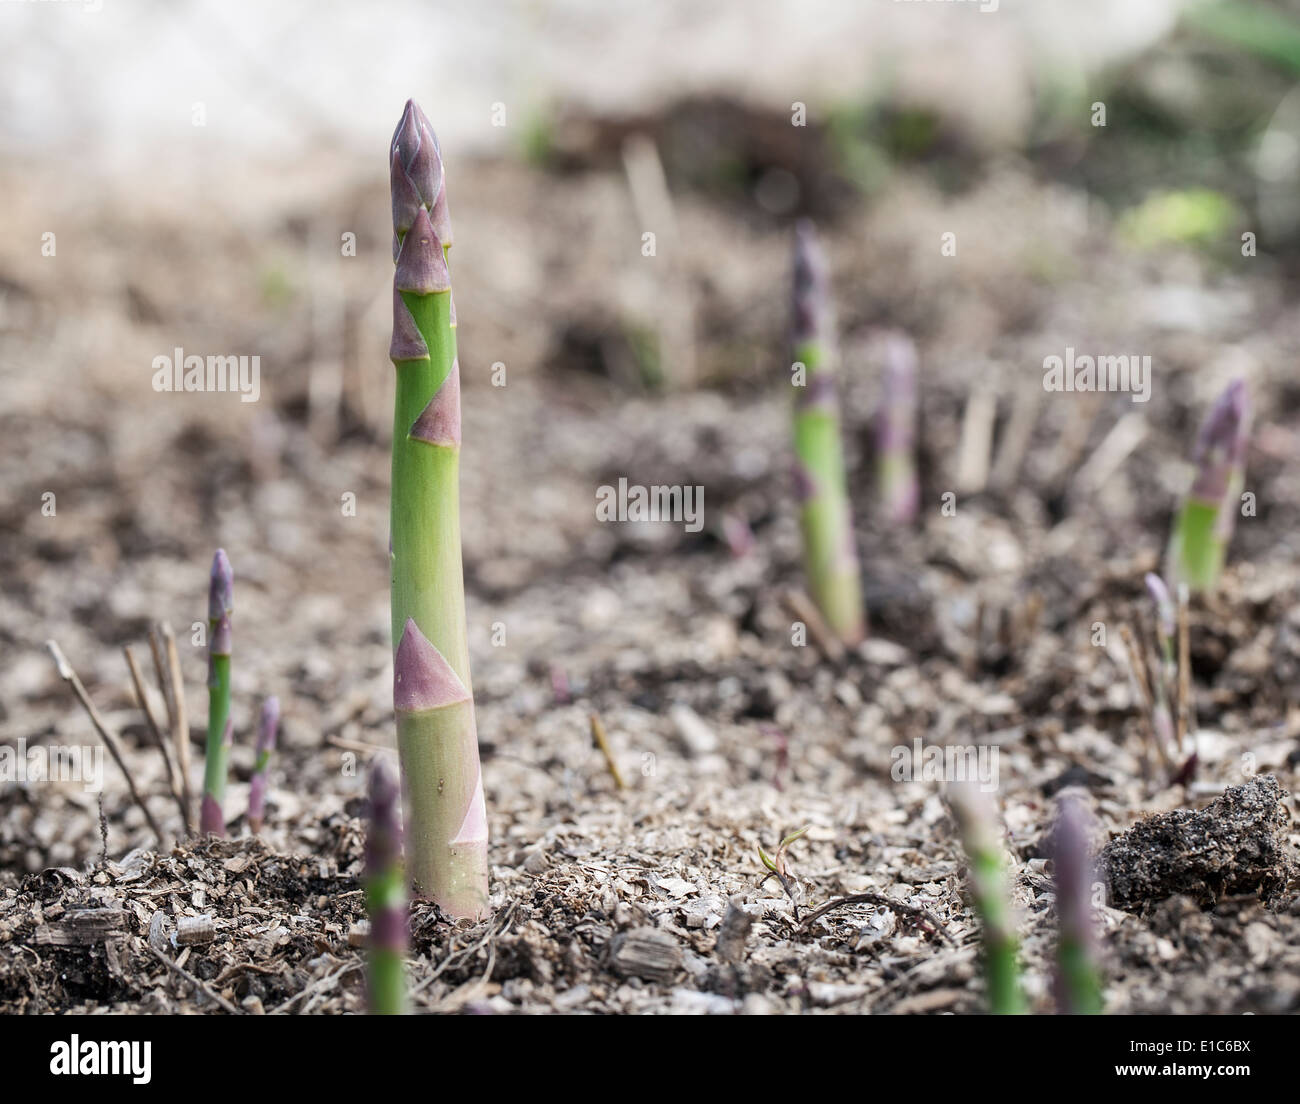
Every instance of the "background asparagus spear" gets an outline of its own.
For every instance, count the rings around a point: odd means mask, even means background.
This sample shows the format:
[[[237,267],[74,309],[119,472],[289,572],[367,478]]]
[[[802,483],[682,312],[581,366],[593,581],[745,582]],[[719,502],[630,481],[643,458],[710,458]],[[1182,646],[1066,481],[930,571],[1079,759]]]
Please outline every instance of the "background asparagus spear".
[[[1197,471],[1193,484],[1175,519],[1169,547],[1167,573],[1173,584],[1184,583],[1194,590],[1207,590],[1215,585],[1223,565],[1227,544],[1231,538],[1243,485],[1249,422],[1248,397],[1244,380],[1234,380],[1214,403],[1199,431],[1194,457]]]
[[[212,563],[209,594],[209,715],[205,765],[204,788],[200,811],[200,828],[203,833],[225,836],[223,802],[227,777],[228,758],[233,736],[230,708],[230,686],[232,642],[233,572],[225,551],[218,548]]]
[[[398,807],[399,786],[394,773],[382,755],[372,761],[368,777],[369,820],[365,851],[367,909],[370,920],[370,939],[368,988],[370,1011],[375,1014],[404,1014],[407,1002],[403,958],[407,947],[408,921],[404,877],[401,866],[402,831]]]
[[[1091,902],[1092,885],[1095,879],[1091,849],[1091,817],[1083,803],[1074,795],[1062,799],[1051,841],[1058,930],[1055,992],[1058,1011],[1067,1014],[1099,1014],[1103,1009],[1102,987],[1096,964],[1095,927]]]
[[[436,138],[419,106],[409,100],[392,141],[390,160],[396,266],[394,282],[394,327],[390,353],[397,379],[392,455],[391,546],[394,695],[404,785],[408,872],[414,892],[430,897],[452,917],[481,918],[487,911],[487,831],[469,667],[459,516],[460,391],[452,292],[446,257],[449,236],[443,167]]]
[[[278,697],[271,696],[263,703],[255,751],[255,762],[250,784],[248,804],[248,820],[251,831],[255,834],[260,832],[263,823],[265,798],[269,762],[275,747],[280,716]]]
[[[919,491],[915,461],[916,393],[916,349],[911,339],[901,334],[890,334],[886,340],[881,405],[877,414],[876,435],[878,480],[881,505],[887,517],[895,523],[908,524],[915,519],[919,503]]]
[[[793,291],[792,351],[795,362],[805,365],[804,387],[797,389],[794,419],[796,463],[796,492],[800,498],[806,575],[811,595],[833,631],[848,645],[859,643],[866,634],[858,565],[846,487],[834,369],[834,326],[827,264],[810,221],[802,220],[796,225]]]
[[[957,823],[968,859],[976,912],[980,916],[983,932],[984,967],[990,1011],[997,1015],[1022,1014],[1026,1009],[1020,985],[1016,935],[1013,924],[999,828],[991,799],[972,782],[951,785],[947,792],[948,803]]]

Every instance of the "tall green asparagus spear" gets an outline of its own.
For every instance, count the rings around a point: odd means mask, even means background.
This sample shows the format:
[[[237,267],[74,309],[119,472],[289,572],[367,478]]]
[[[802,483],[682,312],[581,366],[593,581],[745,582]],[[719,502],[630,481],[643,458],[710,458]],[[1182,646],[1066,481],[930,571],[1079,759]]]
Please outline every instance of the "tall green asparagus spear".
[[[280,715],[278,697],[270,696],[263,704],[255,753],[254,771],[251,778],[247,813],[250,830],[255,834],[260,833],[263,822],[269,760],[275,748]]]
[[[232,643],[233,573],[225,550],[217,549],[212,564],[209,595],[209,714],[205,766],[204,788],[200,813],[201,832],[219,836],[225,836],[225,825],[222,805],[226,786],[228,758],[233,736],[230,700],[231,659]]]
[[[876,434],[878,479],[881,504],[889,520],[899,524],[909,524],[915,519],[919,503],[919,493],[915,457],[916,409],[916,348],[911,339],[901,334],[891,334],[886,341],[881,405],[877,414]]]
[[[488,908],[487,829],[470,677],[459,519],[460,383],[456,352],[456,320],[446,254],[450,239],[442,159],[435,135],[419,106],[409,100],[392,141],[390,161],[395,252],[394,323],[390,353],[397,377],[392,455],[391,560],[395,708],[404,785],[408,872],[414,892],[432,899],[452,917],[481,918]]]
[[[1055,988],[1058,1011],[1067,1014],[1099,1014],[1103,1008],[1102,986],[1095,962],[1095,929],[1091,899],[1094,876],[1090,837],[1091,817],[1081,801],[1071,795],[1062,800],[1051,840],[1058,931]]]
[[[800,500],[806,574],[812,598],[835,633],[848,645],[859,643],[865,634],[864,613],[840,436],[840,419],[835,383],[833,316],[827,264],[810,222],[802,220],[796,225],[793,291],[792,353],[795,363],[804,365],[803,386],[797,392],[794,419],[796,493]]]
[[[1020,984],[1016,936],[1013,923],[999,830],[994,809],[988,796],[975,783],[961,783],[948,787],[948,802],[959,828],[969,863],[976,910],[980,917],[983,930],[984,966],[990,1011],[997,1015],[1020,1014],[1026,1011]]]
[[[1243,484],[1248,437],[1249,408],[1245,381],[1238,379],[1232,382],[1211,408],[1199,432],[1194,456],[1197,472],[1194,482],[1175,519],[1168,555],[1168,574],[1172,584],[1184,583],[1194,590],[1206,590],[1216,585],[1233,530]]]
[[[401,866],[402,831],[398,808],[398,783],[386,760],[381,755],[372,762],[368,778],[369,820],[365,851],[367,909],[370,920],[370,937],[368,993],[371,1012],[375,1014],[403,1014],[407,1003],[403,961],[408,939],[408,920],[404,877]]]

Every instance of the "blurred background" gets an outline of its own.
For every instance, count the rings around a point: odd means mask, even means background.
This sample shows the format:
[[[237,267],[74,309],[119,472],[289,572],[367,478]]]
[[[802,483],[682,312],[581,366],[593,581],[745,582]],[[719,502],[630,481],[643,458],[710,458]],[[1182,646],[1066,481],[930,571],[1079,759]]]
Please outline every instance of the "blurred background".
[[[417,97],[440,134],[448,174],[465,407],[464,520],[471,628],[488,751],[532,746],[556,681],[626,707],[625,728],[672,746],[663,708],[682,698],[723,725],[790,721],[789,690],[745,674],[734,687],[716,665],[788,622],[767,584],[798,581],[798,530],[787,490],[786,338],[790,225],[801,214],[816,220],[831,256],[841,325],[846,436],[877,637],[994,678],[1019,671],[1021,658],[984,655],[979,617],[1044,593],[1051,630],[1065,633],[1097,577],[1159,556],[1197,422],[1227,378],[1247,373],[1264,412],[1252,456],[1261,516],[1238,531],[1234,555],[1266,567],[1291,563],[1296,520],[1294,249],[1300,225],[1300,4],[1146,0],[951,2],[728,0],[712,4],[169,2],[0,3],[0,426],[5,444],[0,475],[0,721],[7,740],[88,737],[41,645],[53,636],[130,739],[142,732],[118,649],[164,618],[182,634],[201,616],[211,549],[228,548],[238,577],[236,692],[245,736],[261,693],[287,700],[289,746],[384,739],[390,705],[386,568],[391,263],[386,148],[405,98]],[[906,331],[921,350],[923,500],[954,490],[970,505],[953,525],[927,523],[911,545],[873,519],[868,456],[882,333]],[[1153,400],[1143,408],[1118,395],[1042,403],[1042,360],[1068,346],[1153,356]],[[19,868],[72,859],[99,842],[89,797],[80,817],[10,787],[0,857]],[[705,486],[705,531],[594,524],[593,491],[618,478]],[[260,400],[153,391],[153,358],[174,351],[261,357]],[[185,650],[193,717],[204,710],[202,650]],[[860,768],[857,690],[840,756]],[[314,787],[300,783],[279,794],[286,812]],[[939,732],[957,723],[940,709],[927,722]]]

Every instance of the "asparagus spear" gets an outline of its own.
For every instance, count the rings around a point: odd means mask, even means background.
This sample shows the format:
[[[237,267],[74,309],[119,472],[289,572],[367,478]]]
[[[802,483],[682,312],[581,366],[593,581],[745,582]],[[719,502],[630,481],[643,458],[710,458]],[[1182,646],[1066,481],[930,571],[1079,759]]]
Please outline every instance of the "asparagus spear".
[[[840,419],[835,385],[833,320],[827,265],[810,222],[802,219],[796,226],[794,262],[792,348],[794,361],[805,365],[806,377],[796,400],[794,419],[796,492],[800,500],[805,567],[812,598],[835,633],[847,644],[857,644],[865,634],[864,615],[840,438]]]
[[[407,946],[408,924],[404,877],[401,866],[402,829],[398,809],[399,788],[391,768],[383,756],[378,756],[371,764],[368,781],[369,823],[365,848],[366,896],[370,925],[368,993],[371,1013],[391,1015],[405,1013],[407,1004],[403,959]]]
[[[983,930],[984,965],[990,1011],[997,1015],[1023,1014],[1026,1010],[1020,986],[1016,936],[1012,919],[1007,881],[995,812],[987,795],[971,782],[949,786],[948,802],[958,826],[970,866],[975,908],[980,917]]]
[[[1095,929],[1090,899],[1094,877],[1090,840],[1090,815],[1080,800],[1071,795],[1062,800],[1051,841],[1058,930],[1055,988],[1058,1011],[1068,1014],[1099,1014],[1103,1008],[1102,988],[1095,962]]]
[[[391,184],[396,258],[393,337],[390,351],[397,377],[392,456],[391,549],[394,692],[400,759],[404,779],[408,872],[414,892],[431,898],[453,917],[481,918],[487,911],[487,831],[470,676],[459,519],[460,391],[454,308],[446,254],[450,239],[443,168],[438,145],[429,123],[414,101],[408,101],[391,146]]]
[[[1209,412],[1199,432],[1194,455],[1197,472],[1195,480],[1176,517],[1168,552],[1168,574],[1172,583],[1185,583],[1193,590],[1205,590],[1214,587],[1222,568],[1227,545],[1231,538],[1243,484],[1248,435],[1249,409],[1245,381],[1237,379],[1222,393]]]
[[[886,341],[881,407],[878,412],[876,429],[879,493],[886,516],[896,524],[909,524],[915,519],[919,503],[919,492],[915,461],[916,393],[916,350],[912,340],[900,334],[891,334]]]
[[[224,549],[218,549],[212,563],[209,594],[209,715],[205,765],[204,789],[200,812],[200,827],[202,832],[220,836],[226,835],[222,804],[226,787],[228,758],[233,736],[230,708],[230,684],[232,643],[233,571]]]
[[[248,820],[251,831],[255,834],[260,833],[263,822],[268,765],[276,744],[280,713],[278,698],[271,695],[263,704],[255,753],[256,757],[250,784],[248,807]]]

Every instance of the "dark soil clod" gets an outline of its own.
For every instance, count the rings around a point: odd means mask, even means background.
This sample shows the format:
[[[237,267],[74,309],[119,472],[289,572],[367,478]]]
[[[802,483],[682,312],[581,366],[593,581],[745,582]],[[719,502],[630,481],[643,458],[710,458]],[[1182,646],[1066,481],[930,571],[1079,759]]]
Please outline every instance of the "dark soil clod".
[[[1228,789],[1203,811],[1176,810],[1144,819],[1104,847],[1097,862],[1102,876],[1108,883],[1109,903],[1127,911],[1141,911],[1144,906],[1183,893],[1203,906],[1211,906],[1227,895],[1258,893],[1268,902],[1285,887],[1288,873],[1284,829],[1288,819],[1277,778],[1267,775]]]

